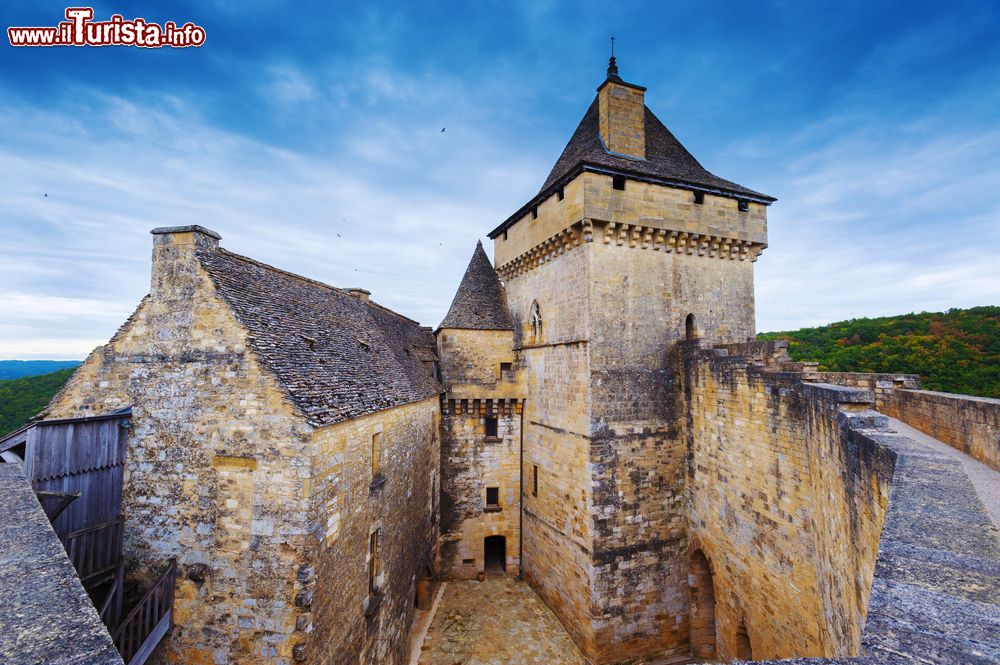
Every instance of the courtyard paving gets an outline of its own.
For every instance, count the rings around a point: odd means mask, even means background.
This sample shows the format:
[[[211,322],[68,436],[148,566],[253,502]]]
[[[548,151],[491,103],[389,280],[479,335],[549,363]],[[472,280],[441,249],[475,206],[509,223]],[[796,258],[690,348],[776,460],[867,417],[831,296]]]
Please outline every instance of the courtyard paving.
[[[582,665],[586,662],[566,631],[554,615],[526,583],[509,578],[491,577],[483,581],[449,581],[439,601],[419,657],[419,665]]]

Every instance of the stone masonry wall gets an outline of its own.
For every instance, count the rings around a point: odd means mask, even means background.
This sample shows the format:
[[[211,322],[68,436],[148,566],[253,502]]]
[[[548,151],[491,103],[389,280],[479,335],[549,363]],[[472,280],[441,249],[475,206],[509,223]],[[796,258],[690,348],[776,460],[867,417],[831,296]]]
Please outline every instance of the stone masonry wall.
[[[589,416],[590,398],[587,344],[588,318],[587,301],[588,263],[584,247],[577,247],[529,272],[514,277],[505,283],[517,335],[518,364],[524,374],[525,405],[523,415],[523,510],[522,527],[524,576],[565,626],[583,651],[592,655],[595,649],[591,613],[591,508]],[[530,323],[530,308],[535,300],[539,304],[543,322],[541,336],[534,336]],[[535,468],[538,475],[538,492],[533,493]]]
[[[590,261],[590,352],[592,396],[591,431],[592,439],[591,464],[594,493],[594,609],[599,662],[618,662],[631,658],[687,653],[688,645],[687,541],[684,496],[685,444],[678,432],[675,408],[678,376],[668,354],[686,334],[686,317],[693,314],[697,336],[716,342],[742,342],[754,337],[752,260],[695,252],[668,252],[633,238],[632,234],[608,236],[609,224],[588,244]],[[628,180],[624,191],[612,189],[610,176],[587,179],[586,208],[620,225],[659,223],[649,216],[657,206],[687,193]],[[676,215],[663,220],[666,225],[716,231],[720,223],[699,219],[704,206],[678,202],[670,208]],[[717,218],[725,221],[724,212],[737,213],[734,201],[731,211],[719,206]]]
[[[469,579],[484,571],[484,539],[489,536],[504,536],[506,574],[520,574],[521,440],[521,423],[523,400],[523,373],[517,366],[514,348],[514,332],[509,330],[469,330],[445,328],[436,332],[442,380],[446,389],[442,404],[441,484],[442,572],[448,578]],[[486,493],[489,487],[498,488],[500,509],[487,508]],[[497,418],[497,436],[486,436],[486,418]],[[502,372],[501,364],[508,364],[509,368]]]
[[[505,558],[506,574],[513,576],[520,574],[520,526],[521,480],[520,453],[521,405],[510,404],[501,409],[498,402],[487,405],[486,400],[448,400],[442,410],[441,466],[442,470],[441,515],[442,536],[441,559],[442,575],[456,579],[471,579],[484,570],[484,539],[489,536],[504,536],[506,547]],[[489,486],[499,489],[499,509],[493,510],[486,505],[486,490]],[[498,419],[497,437],[487,437],[485,433],[485,418],[489,415]]]
[[[883,413],[888,413],[894,391],[900,389],[921,389],[920,379],[917,375],[905,374],[868,373],[854,372],[835,372],[817,371],[807,368],[805,372],[807,380],[812,381],[865,389],[873,392],[875,399],[875,409]]]
[[[1000,400],[987,398],[920,390],[898,389],[893,391],[884,411],[887,415],[897,418],[905,423],[966,453],[995,470],[1000,471]]]
[[[260,663],[291,662],[294,648],[305,639],[294,598],[304,589],[296,574],[307,561],[311,429],[247,348],[245,334],[193,257],[194,233],[156,236],[152,293],[108,344],[94,351],[48,407],[47,418],[95,415],[131,405],[133,409],[123,500],[127,564],[132,575],[148,579],[158,574],[169,557],[179,559],[173,630],[158,650],[160,662],[213,665],[221,662]]]
[[[298,571],[306,584],[306,593],[295,601],[309,613],[302,616],[311,638],[306,652],[307,662],[323,665],[357,664],[392,665],[406,662],[409,630],[412,622],[418,580],[432,575],[438,531],[436,492],[440,477],[439,403],[436,397],[318,429],[313,437],[317,453],[314,463],[313,514],[317,536],[312,567]],[[369,549],[371,533],[378,529],[378,592],[369,595]],[[372,438],[379,434],[379,478],[372,475]]]
[[[685,426],[688,445],[688,493],[690,508],[690,549],[693,561],[700,550],[709,561],[714,587],[714,626],[716,658],[727,661],[750,650],[754,659],[856,655],[859,650],[893,466],[893,454],[850,435],[843,418],[870,407],[875,398],[870,391],[802,382],[803,373],[792,371],[783,354],[768,363],[729,354],[730,349],[705,350],[692,343],[683,344]],[[731,350],[739,352],[756,345],[732,345]]]

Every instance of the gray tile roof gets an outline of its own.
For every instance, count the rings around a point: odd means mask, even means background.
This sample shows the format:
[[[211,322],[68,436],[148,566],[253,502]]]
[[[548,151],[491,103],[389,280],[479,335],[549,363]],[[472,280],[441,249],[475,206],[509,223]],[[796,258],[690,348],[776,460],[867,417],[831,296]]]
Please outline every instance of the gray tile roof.
[[[314,426],[323,426],[434,396],[442,390],[432,374],[432,362],[436,360],[435,344],[431,330],[371,301],[366,302],[341,290],[222,250],[198,250],[198,258],[248,334],[251,347],[289,393],[293,401]]]
[[[538,194],[488,235],[494,238],[584,170],[611,173],[676,186],[706,191],[735,198],[747,198],[766,203],[775,201],[774,197],[760,193],[716,176],[705,169],[651,111],[645,106],[645,123],[646,158],[641,160],[608,152],[600,137],[598,100],[596,96],[545,181]]]
[[[479,241],[448,312],[439,328],[473,329],[478,330],[514,330],[504,288],[483,247]]]
[[[27,480],[20,464],[0,464],[0,567],[0,662],[10,665],[53,663],[64,665],[123,665],[109,634],[81,583],[74,568]]]

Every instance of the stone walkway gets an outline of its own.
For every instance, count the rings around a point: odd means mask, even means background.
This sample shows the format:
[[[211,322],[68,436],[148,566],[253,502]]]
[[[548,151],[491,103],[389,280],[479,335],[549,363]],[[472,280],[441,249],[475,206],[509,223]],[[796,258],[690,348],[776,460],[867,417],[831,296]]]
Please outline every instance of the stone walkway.
[[[419,658],[420,665],[585,665],[585,660],[562,625],[526,583],[512,579],[495,577],[483,581],[452,581],[448,583],[434,616]]]
[[[1000,473],[962,452],[939,440],[929,436],[897,419],[889,418],[889,427],[918,442],[959,461],[996,527],[1000,528]]]

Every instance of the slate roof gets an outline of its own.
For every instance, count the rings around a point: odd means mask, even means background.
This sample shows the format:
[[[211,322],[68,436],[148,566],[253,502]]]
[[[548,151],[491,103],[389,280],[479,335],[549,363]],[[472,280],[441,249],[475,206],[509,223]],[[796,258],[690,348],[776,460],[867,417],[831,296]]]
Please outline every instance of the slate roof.
[[[337,288],[221,250],[198,250],[198,258],[248,334],[251,347],[289,393],[293,401],[314,426],[323,426],[435,396],[442,390],[432,373],[432,362],[436,360],[435,342],[430,329],[371,301],[365,302]]]
[[[609,152],[600,137],[598,100],[596,96],[545,181],[537,195],[488,235],[494,238],[561,187],[585,170],[618,174],[644,180],[705,191],[735,198],[749,198],[768,204],[777,199],[718,177],[706,170],[653,113],[648,107],[644,107],[645,117],[645,159],[634,158]]]
[[[513,330],[513,325],[509,311],[504,288],[483,247],[479,241],[448,312],[439,328],[473,329],[478,330]]]
[[[82,585],[74,568],[27,480],[21,464],[0,464],[0,567],[0,662],[11,665],[50,663],[65,665],[122,665],[122,661],[107,630]]]

